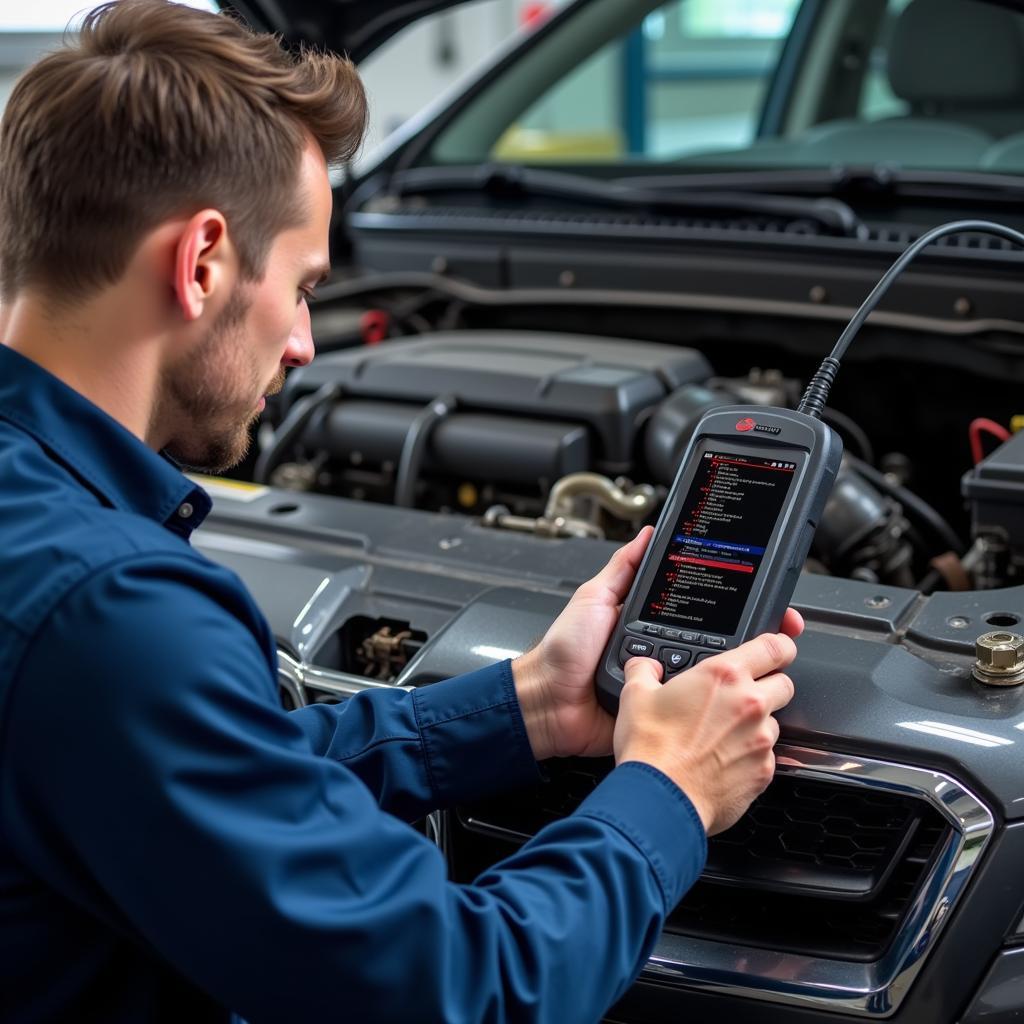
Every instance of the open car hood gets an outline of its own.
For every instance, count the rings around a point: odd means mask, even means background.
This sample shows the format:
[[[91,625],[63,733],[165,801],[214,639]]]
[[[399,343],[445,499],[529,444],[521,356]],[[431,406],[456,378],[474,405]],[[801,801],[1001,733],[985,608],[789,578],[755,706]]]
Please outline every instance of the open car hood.
[[[290,43],[307,43],[346,53],[358,63],[401,30],[421,18],[467,2],[467,0],[219,0],[222,8],[232,10],[257,29],[279,33]],[[990,0],[1002,6],[1018,10],[1024,9],[1024,0]]]
[[[255,28],[280,34],[290,43],[307,43],[346,53],[355,61],[359,62],[401,30],[421,18],[460,4],[467,0],[224,0],[221,7],[235,12]]]

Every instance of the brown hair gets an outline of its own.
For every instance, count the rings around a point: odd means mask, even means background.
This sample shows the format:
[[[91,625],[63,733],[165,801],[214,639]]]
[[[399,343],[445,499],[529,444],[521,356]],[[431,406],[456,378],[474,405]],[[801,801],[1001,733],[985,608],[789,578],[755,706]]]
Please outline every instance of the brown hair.
[[[365,93],[353,65],[345,58],[314,52],[288,53],[273,36],[255,34],[230,17],[199,11],[164,0],[117,0],[88,13],[77,40],[40,60],[22,76],[11,95],[0,126],[0,299],[6,300],[25,287],[41,288],[56,303],[78,300],[120,279],[143,236],[166,219],[212,206],[225,214],[244,277],[259,278],[273,237],[300,218],[303,208],[296,194],[301,151],[311,135],[330,164],[351,157],[361,143],[366,121]]]

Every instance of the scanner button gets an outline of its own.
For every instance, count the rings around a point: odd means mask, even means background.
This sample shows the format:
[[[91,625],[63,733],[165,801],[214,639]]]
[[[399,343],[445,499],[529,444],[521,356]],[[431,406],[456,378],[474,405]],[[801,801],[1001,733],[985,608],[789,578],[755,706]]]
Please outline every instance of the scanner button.
[[[652,624],[643,624],[643,631],[648,634],[657,636],[665,634],[668,632],[660,626]]]
[[[653,657],[655,648],[653,642],[639,637],[627,637],[623,643],[620,652],[620,661],[624,664],[629,658],[636,657]]]
[[[703,635],[702,642],[704,646],[720,649],[724,649],[726,646],[725,638],[707,635]]]
[[[683,643],[695,645],[701,644],[702,641],[700,633],[686,632],[682,632],[680,638]]]
[[[673,639],[677,640],[680,639],[682,634],[680,630],[671,628],[662,629],[662,635],[669,639]]]
[[[660,659],[668,673],[672,673],[679,672],[689,664],[692,656],[692,652],[683,648],[667,647],[663,647],[660,653]]]

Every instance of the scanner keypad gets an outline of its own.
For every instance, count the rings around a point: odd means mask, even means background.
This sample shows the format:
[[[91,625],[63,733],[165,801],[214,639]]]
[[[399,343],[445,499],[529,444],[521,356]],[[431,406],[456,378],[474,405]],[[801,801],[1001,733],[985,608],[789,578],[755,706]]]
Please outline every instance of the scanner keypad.
[[[623,666],[630,657],[649,657],[660,661],[665,669],[665,679],[727,648],[727,640],[722,637],[648,623],[636,621],[626,627],[628,631],[622,643],[618,659]]]

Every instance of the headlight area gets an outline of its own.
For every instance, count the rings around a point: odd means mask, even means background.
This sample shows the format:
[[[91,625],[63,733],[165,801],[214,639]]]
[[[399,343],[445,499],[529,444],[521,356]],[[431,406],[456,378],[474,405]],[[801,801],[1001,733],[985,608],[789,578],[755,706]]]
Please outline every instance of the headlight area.
[[[1019,946],[999,953],[966,1014],[960,1020],[960,1024],[994,1024],[1024,1019],[1024,946]],[[1024,942],[1024,926],[1013,939],[1019,943]]]

